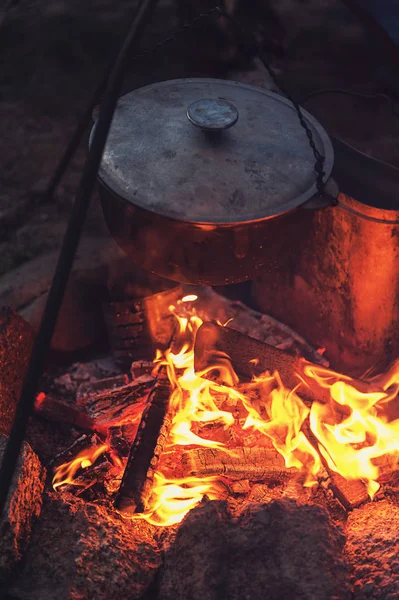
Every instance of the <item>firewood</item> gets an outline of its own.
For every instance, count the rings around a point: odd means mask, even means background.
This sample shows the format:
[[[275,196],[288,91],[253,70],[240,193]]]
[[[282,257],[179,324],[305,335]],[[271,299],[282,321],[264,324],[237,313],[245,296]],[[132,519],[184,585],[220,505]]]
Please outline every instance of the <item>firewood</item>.
[[[83,404],[88,414],[97,427],[116,425],[133,421],[137,421],[146,400],[155,380],[150,376],[146,375],[137,379],[133,382],[120,388],[113,389],[89,398],[82,398],[78,404]]]
[[[205,322],[218,322],[223,324],[229,322],[228,327],[255,339],[291,353],[303,356],[310,361],[328,367],[328,361],[293,330],[286,325],[278,321],[269,315],[256,311],[239,301],[235,301],[217,293],[211,288],[198,286],[194,289],[189,286],[182,286],[185,294],[195,293],[198,297],[193,306],[183,303],[178,305],[176,313],[182,316],[188,316],[190,310],[194,309],[196,314]]]
[[[125,374],[120,374],[112,377],[108,377],[104,379],[100,379],[95,381],[85,382],[79,385],[76,394],[76,400],[82,404],[86,399],[92,396],[95,396],[103,392],[105,393],[111,390],[122,387],[129,384],[129,377]]]
[[[112,450],[116,452],[119,457],[128,457],[131,446],[134,442],[138,428],[139,423],[128,423],[120,425],[109,427],[107,439]]]
[[[366,502],[370,500],[366,486],[361,480],[347,480],[339,474],[329,470],[331,479],[331,487],[336,497],[347,510],[351,510],[358,507]]]
[[[34,407],[36,415],[47,420],[54,422],[68,424],[78,429],[93,431],[95,430],[95,425],[91,418],[83,411],[75,407],[49,395],[40,392],[36,398]]]
[[[229,363],[242,382],[246,382],[267,371],[271,373],[278,372],[284,385],[291,390],[295,389],[297,394],[305,401],[309,403],[316,401],[326,403],[330,401],[329,389],[319,386],[315,389],[311,387],[311,379],[305,374],[301,357],[293,356],[287,352],[249,337],[234,330],[211,323],[204,323],[197,332],[195,344],[195,372],[200,373],[208,370],[205,376],[211,379],[217,378],[221,383],[232,384],[230,377],[223,379],[225,372],[216,366],[223,356],[223,364]],[[361,392],[376,391],[376,385],[358,379],[352,381]]]
[[[210,448],[198,448],[183,452],[181,458],[184,476],[195,476],[200,477],[205,476],[218,475],[237,480],[264,481],[271,477],[284,479],[294,470],[285,468],[284,458],[273,448],[253,448],[239,447],[227,452],[222,450]]]
[[[160,367],[156,383],[148,398],[147,405],[142,415],[136,438],[131,448],[127,464],[119,491],[115,500],[115,507],[122,512],[129,514],[137,512],[143,512],[146,508],[151,492],[154,474],[167,437],[171,421],[167,416],[171,386],[167,374],[166,367]]]
[[[200,373],[218,364],[222,355],[228,359],[235,372],[242,381],[247,381],[268,371],[272,373],[277,370],[286,388],[295,389],[301,381],[297,375],[301,371],[299,358],[263,342],[256,340],[229,328],[210,323],[204,323],[197,332],[195,344],[195,372]],[[319,400],[310,389],[301,386],[299,393],[303,393],[310,401]],[[205,376],[210,377],[215,376],[219,379],[224,377],[224,373],[216,367]],[[223,380],[222,383],[232,384],[230,380]]]

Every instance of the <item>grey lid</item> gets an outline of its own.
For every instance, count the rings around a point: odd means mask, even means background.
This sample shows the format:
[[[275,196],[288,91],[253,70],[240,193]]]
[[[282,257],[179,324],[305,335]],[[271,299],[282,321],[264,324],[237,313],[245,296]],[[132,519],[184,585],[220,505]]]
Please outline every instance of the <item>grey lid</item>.
[[[99,172],[100,179],[112,190],[127,201],[157,213],[187,221],[206,223],[226,223],[246,221],[268,217],[288,211],[302,204],[316,193],[315,158],[310,148],[306,134],[291,103],[283,97],[256,87],[229,81],[212,79],[182,79],[159,83],[136,90],[120,99],[115,113]],[[239,116],[228,129],[217,131],[205,131],[193,123],[189,108],[203,98],[208,101],[204,105],[213,107],[205,120],[213,119],[215,104],[208,100],[225,100],[236,108]],[[333,165],[333,149],[328,136],[320,125],[310,114],[303,110],[303,114],[312,133],[317,147],[326,158],[324,170],[329,178]]]

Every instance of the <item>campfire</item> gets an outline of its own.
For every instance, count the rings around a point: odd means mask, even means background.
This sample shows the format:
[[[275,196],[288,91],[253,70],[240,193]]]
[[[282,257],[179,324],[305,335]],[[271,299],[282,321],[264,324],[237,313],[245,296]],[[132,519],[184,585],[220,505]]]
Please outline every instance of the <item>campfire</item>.
[[[154,525],[168,526],[177,524],[205,497],[212,500],[224,500],[237,494],[249,496],[254,486],[265,485],[274,486],[290,481],[314,490],[321,485],[330,485],[345,508],[351,508],[375,497],[383,481],[387,481],[397,469],[399,441],[399,421],[395,415],[399,380],[399,366],[396,362],[384,375],[367,375],[358,381],[328,368],[253,339],[229,327],[233,323],[208,323],[206,311],[196,309],[197,295],[185,295],[166,308],[173,317],[172,339],[168,347],[157,351],[153,362],[133,362],[131,380],[120,378],[103,382],[105,390],[97,394],[95,388],[82,393],[79,403],[91,415],[93,433],[80,441],[72,458],[56,467],[52,486],[61,494],[66,490],[79,495],[102,482],[118,510],[134,519],[144,519]],[[42,393],[37,400],[37,409],[46,398]]]
[[[351,590],[363,590],[372,576],[369,572],[392,552],[399,514],[396,505],[399,437],[397,411],[399,371],[397,362],[383,374],[368,373],[359,380],[331,370],[324,349],[315,349],[286,325],[202,286],[177,286],[139,301],[127,300],[108,303],[104,306],[114,355],[47,370],[36,400],[33,442],[48,470],[41,517],[35,527],[23,517],[40,504],[43,491],[43,469],[37,456],[26,446],[7,520],[13,539],[7,564],[16,564],[15,547],[27,554],[10,590],[18,598],[52,598],[60,586],[62,598],[110,598],[119,586],[126,588],[125,598],[150,599],[188,598],[193,586],[198,588],[193,598],[200,598],[216,586],[227,586],[229,598],[262,598],[261,590],[275,590],[275,598],[350,598]],[[144,357],[153,351],[153,360],[137,358],[142,347]],[[383,589],[392,589],[390,578]]]

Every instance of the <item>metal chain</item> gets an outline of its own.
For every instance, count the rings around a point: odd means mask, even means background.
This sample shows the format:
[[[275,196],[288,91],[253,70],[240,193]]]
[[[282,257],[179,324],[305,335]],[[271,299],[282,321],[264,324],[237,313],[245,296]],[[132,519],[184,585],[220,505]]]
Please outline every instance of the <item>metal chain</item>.
[[[321,198],[325,195],[325,183],[324,178],[326,174],[324,170],[325,157],[319,151],[316,146],[311,130],[306,121],[300,106],[295,100],[285,87],[281,85],[266,59],[260,46],[252,34],[252,44],[258,57],[274,83],[283,93],[292,104],[297,114],[300,124],[304,130],[308,139],[309,145],[316,160],[314,168],[316,175],[316,187]],[[239,33],[243,35],[247,39],[248,35],[239,21],[219,6],[216,8],[220,14],[231,22],[235,26]]]

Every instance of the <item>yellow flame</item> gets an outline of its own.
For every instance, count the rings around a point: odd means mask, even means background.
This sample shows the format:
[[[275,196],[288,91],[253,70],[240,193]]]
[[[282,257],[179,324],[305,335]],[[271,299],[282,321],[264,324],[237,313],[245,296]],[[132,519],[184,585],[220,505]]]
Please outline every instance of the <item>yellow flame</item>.
[[[205,496],[211,500],[215,500],[220,499],[223,490],[218,477],[205,477],[200,479],[193,477],[189,477],[181,479],[168,479],[158,472],[155,476],[151,499],[151,507],[147,512],[136,515],[132,518],[144,519],[153,525],[170,526],[181,522],[188,512],[200,503]]]
[[[226,429],[237,425],[236,418],[228,407],[234,406],[244,414],[243,431],[251,430],[268,437],[274,447],[284,457],[286,466],[300,471],[306,486],[315,485],[323,461],[330,469],[339,473],[347,479],[360,479],[366,483],[369,495],[373,497],[379,487],[378,477],[396,469],[399,458],[399,414],[397,397],[399,389],[399,360],[384,374],[359,381],[303,360],[298,363],[298,386],[294,389],[287,388],[279,373],[265,373],[246,384],[241,385],[226,353],[215,352],[213,363],[224,385],[205,379],[206,373],[194,373],[194,345],[196,333],[203,322],[192,309],[192,315],[184,306],[184,316],[177,315],[178,307],[170,306],[170,310],[177,318],[177,335],[173,347],[163,352],[158,349],[154,362],[154,374],[163,364],[166,368],[172,389],[169,401],[169,411],[172,423],[167,443],[169,456],[179,447],[205,447],[222,449],[232,455],[234,451],[221,442],[201,437],[200,432],[210,423],[217,424]],[[226,490],[219,477],[189,477],[181,479],[172,478],[161,467],[156,471],[148,511],[133,518],[143,518],[153,524],[167,526],[177,523],[206,496],[212,499],[225,498]],[[90,466],[109,446],[105,445],[90,451],[81,452],[76,458],[58,469],[53,480],[54,488],[73,481],[78,470]],[[312,389],[312,397],[317,399],[309,408],[302,400],[305,388]],[[198,299],[193,294],[177,302],[178,306]],[[228,399],[223,405],[217,402],[218,395]],[[114,465],[122,469],[122,463],[114,456]],[[251,363],[258,364],[258,356]]]
[[[79,486],[84,486],[84,483],[77,483],[74,478],[77,472],[81,469],[86,469],[94,464],[101,454],[102,454],[108,450],[108,444],[104,444],[99,446],[86,449],[82,451],[72,460],[58,467],[52,481],[53,488],[56,489],[61,486],[67,484]]]
[[[318,447],[329,468],[341,474],[344,478],[361,480],[365,482],[369,494],[372,499],[380,486],[377,480],[384,471],[395,469],[399,458],[399,419],[388,417],[390,405],[397,397],[399,386],[399,362],[395,362],[386,374],[358,381],[319,366],[304,363],[304,376],[310,378],[306,381],[313,391],[322,388],[329,391],[329,402],[323,403],[314,402],[310,411],[310,427],[319,443]],[[390,412],[396,417],[394,407]]]

